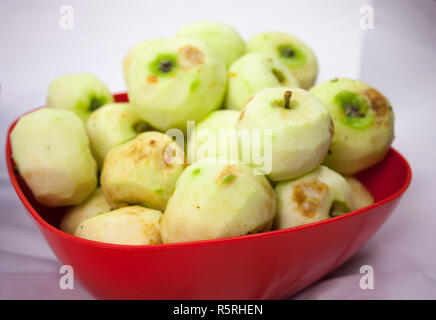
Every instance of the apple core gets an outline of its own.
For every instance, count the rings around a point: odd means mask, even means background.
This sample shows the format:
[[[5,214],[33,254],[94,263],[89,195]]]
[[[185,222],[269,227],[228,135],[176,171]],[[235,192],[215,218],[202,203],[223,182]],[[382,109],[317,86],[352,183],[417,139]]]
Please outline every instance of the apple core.
[[[340,92],[336,95],[334,99],[336,103],[340,105],[342,113],[341,121],[355,128],[366,128],[372,124],[374,119],[374,112],[370,108],[369,104],[364,96],[356,93],[344,90]]]
[[[305,56],[302,51],[301,51],[294,46],[290,44],[284,44],[286,45],[281,45],[278,47],[279,55],[283,61],[287,64],[291,66],[301,66],[305,61]]]
[[[101,102],[98,98],[94,97],[91,100],[89,108],[92,112],[93,111],[97,109],[101,106],[103,105],[102,100]]]
[[[178,67],[177,61],[177,57],[175,55],[171,54],[161,54],[156,57],[149,65],[150,72],[156,75],[161,76],[167,76],[175,73]]]

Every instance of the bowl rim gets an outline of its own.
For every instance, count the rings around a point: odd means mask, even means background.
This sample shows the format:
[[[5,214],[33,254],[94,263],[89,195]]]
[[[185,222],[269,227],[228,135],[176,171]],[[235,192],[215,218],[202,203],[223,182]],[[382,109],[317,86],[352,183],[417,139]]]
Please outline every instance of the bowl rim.
[[[347,219],[380,206],[402,195],[410,185],[412,177],[412,171],[410,165],[403,155],[401,155],[398,151],[391,147],[389,152],[393,152],[402,162],[406,166],[407,174],[404,184],[394,193],[388,197],[376,202],[369,206],[356,210],[346,214],[324,220],[290,228],[275,230],[260,233],[216,239],[202,240],[164,244],[146,245],[127,245],[106,243],[80,238],[56,228],[44,220],[37,212],[25,195],[20,186],[14,171],[10,138],[11,132],[20,118],[24,115],[41,108],[35,108],[21,115],[15,120],[9,126],[6,138],[5,154],[8,174],[13,187],[22,203],[33,218],[43,228],[54,233],[58,236],[71,241],[84,245],[103,248],[108,248],[118,250],[156,250],[169,249],[179,247],[197,247],[215,245],[219,245],[253,239],[267,238],[284,234],[296,232],[335,222],[339,220]],[[114,97],[126,95],[124,93],[116,93]]]

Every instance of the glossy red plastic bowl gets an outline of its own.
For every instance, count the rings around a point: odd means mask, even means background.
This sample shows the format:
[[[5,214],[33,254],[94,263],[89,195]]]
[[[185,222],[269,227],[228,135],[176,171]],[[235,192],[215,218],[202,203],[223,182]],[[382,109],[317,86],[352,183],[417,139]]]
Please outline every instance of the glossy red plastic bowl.
[[[381,226],[394,210],[401,196],[410,184],[412,171],[406,160],[393,148],[382,162],[360,173],[358,177],[369,189],[377,202],[366,208],[338,217],[312,224],[294,228],[231,238],[186,243],[140,246],[111,245],[82,239],[66,234],[57,228],[64,209],[43,207],[37,203],[21,178],[14,170],[9,137],[15,122],[10,126],[6,147],[6,158],[11,182],[21,200],[59,260],[64,264],[73,266],[75,277],[94,297],[108,299],[274,299],[287,298],[331,272],[356,253]],[[127,94],[119,94],[114,96],[118,102],[127,101]]]

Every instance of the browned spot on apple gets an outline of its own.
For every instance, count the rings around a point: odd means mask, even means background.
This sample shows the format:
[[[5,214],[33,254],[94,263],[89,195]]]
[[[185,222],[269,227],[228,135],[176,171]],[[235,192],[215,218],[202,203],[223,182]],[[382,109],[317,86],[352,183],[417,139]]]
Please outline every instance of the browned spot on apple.
[[[203,64],[205,59],[205,55],[202,51],[195,47],[191,45],[186,45],[182,47],[177,51],[181,54],[181,55],[183,59],[181,59],[181,64],[183,69],[189,69],[189,68]]]
[[[155,146],[156,142],[153,138],[152,141],[151,139],[149,143],[150,145],[151,146]]]
[[[330,119],[329,128],[329,132],[332,137],[334,133],[334,124],[331,118]]]
[[[153,244],[157,244],[161,241],[157,241],[154,239],[160,239],[160,236],[156,227],[155,226],[155,225],[148,223],[142,223],[142,230],[145,237],[149,239],[149,242],[152,246]]]
[[[132,146],[132,147],[125,150],[124,156],[131,159],[135,162],[139,162],[150,156],[151,152],[152,151],[148,148],[143,148],[136,144]],[[119,157],[122,158],[124,157]]]
[[[371,102],[371,108],[376,112],[376,116],[378,117],[382,117],[386,115],[389,111],[389,106],[384,96],[378,91],[375,89],[371,88],[367,90],[364,93],[368,98]]]
[[[215,183],[218,184],[220,184],[223,180],[224,179],[229,176],[233,176],[233,178],[229,180],[226,184],[227,185],[229,185],[235,182],[237,177],[236,174],[236,168],[232,165],[226,165],[218,175],[215,179]]]
[[[239,119],[239,121],[241,121],[245,115],[246,109],[245,107],[244,107],[240,114]]]
[[[239,118],[239,121],[242,120],[245,115],[246,109],[246,107],[250,101],[254,98],[254,95],[253,95],[251,96],[250,96],[246,102],[242,111]]]
[[[253,95],[249,97],[245,104],[245,107],[250,101],[251,103],[251,101],[254,97],[254,95]]]
[[[385,127],[383,126],[388,126],[388,121],[385,119],[376,118],[375,122],[378,126]]]
[[[155,75],[149,75],[146,80],[149,84],[156,84],[158,81],[158,77]]]
[[[302,182],[294,187],[294,190],[292,198],[296,204],[298,209],[301,214],[309,218],[313,218],[316,214],[316,212],[320,205],[322,197],[327,193],[329,189],[328,185],[316,179],[316,180]]]

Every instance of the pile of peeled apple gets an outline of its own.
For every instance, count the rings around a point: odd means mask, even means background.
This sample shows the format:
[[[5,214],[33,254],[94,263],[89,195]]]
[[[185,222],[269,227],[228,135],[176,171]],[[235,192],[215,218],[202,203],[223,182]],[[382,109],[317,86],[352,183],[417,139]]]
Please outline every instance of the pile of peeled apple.
[[[145,245],[203,240],[244,235],[304,225],[347,213],[372,204],[374,200],[369,192],[353,175],[381,161],[388,153],[393,137],[393,113],[390,103],[380,92],[363,82],[344,78],[336,78],[314,85],[318,71],[317,59],[311,49],[299,39],[287,33],[272,32],[255,35],[246,43],[232,27],[220,23],[203,21],[184,26],[171,38],[146,40],[132,48],[122,63],[130,103],[116,103],[106,85],[91,74],[68,74],[56,78],[49,88],[45,107],[21,116],[11,134],[12,155],[18,171],[38,202],[48,207],[66,207],[59,229],[78,237],[106,243],[133,245]],[[233,141],[219,134],[224,128],[236,132],[259,131],[270,137],[258,143],[237,136],[236,145],[246,150],[270,154],[270,167],[263,174],[254,158],[240,159],[240,151],[232,159],[222,152]],[[180,132],[189,138],[174,139],[173,132]],[[188,122],[195,122],[195,133],[188,129]]]

